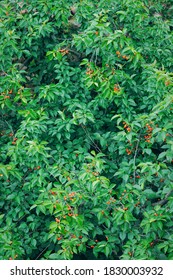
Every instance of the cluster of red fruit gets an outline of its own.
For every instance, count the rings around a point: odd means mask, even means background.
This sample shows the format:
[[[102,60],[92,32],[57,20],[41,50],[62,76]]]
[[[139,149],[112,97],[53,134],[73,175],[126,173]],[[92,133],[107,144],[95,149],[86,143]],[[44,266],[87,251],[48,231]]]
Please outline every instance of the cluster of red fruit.
[[[76,235],[72,234],[71,237],[72,238],[77,238],[82,239],[83,237],[81,234],[78,238]],[[62,239],[62,236],[60,236],[58,237],[57,238],[58,241]],[[77,246],[80,246],[82,244],[77,244]]]
[[[71,193],[67,195],[70,197],[64,196],[64,200],[70,199],[72,202],[74,199],[74,197],[76,193],[74,192]]]
[[[87,68],[86,75],[90,75],[91,77],[91,75],[94,71],[89,68]]]
[[[129,155],[133,152],[127,148],[126,147],[126,151],[127,155]]]
[[[144,136],[145,140],[145,142],[146,142],[150,143],[150,139],[152,134],[153,128],[148,124],[146,124],[147,131],[147,135]]]
[[[74,197],[76,193],[74,192],[68,194],[70,198],[71,197]]]
[[[10,96],[6,95],[8,96],[4,96],[4,99],[10,99]]]
[[[119,92],[120,90],[119,86],[120,85],[116,84],[114,86],[114,92]]]
[[[98,176],[100,174],[97,172],[92,172],[92,173],[94,176]]]
[[[123,127],[129,132],[131,131],[131,129],[126,122],[123,122],[124,127],[123,125]]]
[[[18,138],[14,137],[16,138],[13,138],[12,144],[15,145]]]
[[[91,245],[90,248],[92,249],[96,246],[93,245]],[[100,242],[96,239],[96,240],[93,241],[96,243]],[[108,242],[108,237],[106,235],[105,237]]]
[[[38,166],[36,168],[35,166],[32,170],[32,168],[28,168],[28,169],[31,173],[33,170],[38,170],[42,167]],[[51,192],[51,191],[50,190],[50,192]]]
[[[117,200],[111,197],[112,198],[108,199],[110,200],[105,203],[108,204],[115,203],[116,201]]]
[[[35,169],[33,170],[38,170],[42,167],[38,166],[33,168]]]
[[[60,219],[56,218],[55,217],[55,221],[58,223],[60,223]]]
[[[122,200],[125,199],[123,198],[128,199],[128,195],[126,190],[124,190],[119,198],[119,200]]]
[[[121,57],[126,60],[127,60],[129,59],[130,58],[125,55],[121,55],[120,51],[116,51],[116,55],[119,57]]]
[[[140,204],[140,202],[137,202],[135,205],[135,207],[138,207]]]
[[[2,95],[6,95],[4,97],[4,99],[10,99],[10,96],[5,94],[3,91]],[[12,90],[10,90],[9,89],[8,94],[12,94]]]
[[[78,215],[77,213],[74,213],[72,212],[73,209],[72,208],[70,205],[67,205],[67,209],[70,212],[68,214],[69,217],[71,217],[74,216],[77,217]],[[66,219],[66,215],[63,216],[64,219]],[[65,197],[66,198],[66,197]],[[66,199],[65,200],[66,200]]]
[[[63,56],[69,53],[70,52],[66,49],[60,49],[59,51]]]

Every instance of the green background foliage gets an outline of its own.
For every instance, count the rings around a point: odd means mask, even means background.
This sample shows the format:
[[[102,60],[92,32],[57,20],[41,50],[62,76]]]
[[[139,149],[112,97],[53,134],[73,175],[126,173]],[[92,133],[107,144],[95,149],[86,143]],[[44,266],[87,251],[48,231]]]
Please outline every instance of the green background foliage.
[[[44,260],[79,259],[173,259],[173,100],[173,1],[109,0],[92,1],[88,0],[75,1],[13,0],[0,1],[0,168],[0,259],[40,259]]]

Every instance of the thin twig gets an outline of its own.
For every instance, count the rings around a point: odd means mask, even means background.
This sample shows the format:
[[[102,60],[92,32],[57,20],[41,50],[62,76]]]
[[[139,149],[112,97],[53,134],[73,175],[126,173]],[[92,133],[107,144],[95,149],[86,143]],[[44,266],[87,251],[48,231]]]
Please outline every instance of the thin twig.
[[[95,143],[91,137],[87,129],[86,130],[82,124],[81,126],[82,128],[85,132],[87,136],[93,144],[97,151],[102,153],[102,151],[100,149]]]
[[[49,245],[41,251],[41,253],[37,256],[35,260],[36,260],[47,250],[50,245],[50,242]]]
[[[169,191],[166,195],[165,198],[159,201],[152,204],[152,206],[161,205],[161,206],[167,203],[168,202],[168,198],[173,192],[173,190]]]
[[[134,181],[134,185],[136,182],[136,159],[138,151],[140,140],[140,135],[139,133],[139,138],[137,139],[137,143],[134,156],[134,175],[133,173]]]

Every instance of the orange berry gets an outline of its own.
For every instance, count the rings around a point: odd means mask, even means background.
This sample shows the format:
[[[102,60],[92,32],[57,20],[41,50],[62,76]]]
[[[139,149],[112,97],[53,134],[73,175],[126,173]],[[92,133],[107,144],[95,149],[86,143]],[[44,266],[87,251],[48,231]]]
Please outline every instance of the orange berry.
[[[72,213],[68,213],[68,216],[73,216],[73,214]]]
[[[164,179],[162,178],[161,177],[160,182],[164,182]]]
[[[165,81],[165,86],[166,86],[170,85],[170,81]]]
[[[121,90],[116,86],[114,86],[114,92],[119,92]]]
[[[53,195],[56,195],[56,192],[51,191],[52,196]],[[37,169],[35,168],[34,168],[35,170]]]

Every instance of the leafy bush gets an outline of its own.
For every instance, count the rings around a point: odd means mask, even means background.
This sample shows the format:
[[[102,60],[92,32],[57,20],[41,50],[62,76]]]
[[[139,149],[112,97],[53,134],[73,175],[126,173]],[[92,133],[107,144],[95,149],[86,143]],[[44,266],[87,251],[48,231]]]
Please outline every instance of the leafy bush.
[[[166,259],[173,259],[173,112],[173,26],[172,13],[173,1],[109,0],[92,1],[88,0],[79,1],[5,0],[0,2],[0,115],[0,160],[0,224],[0,259]]]

